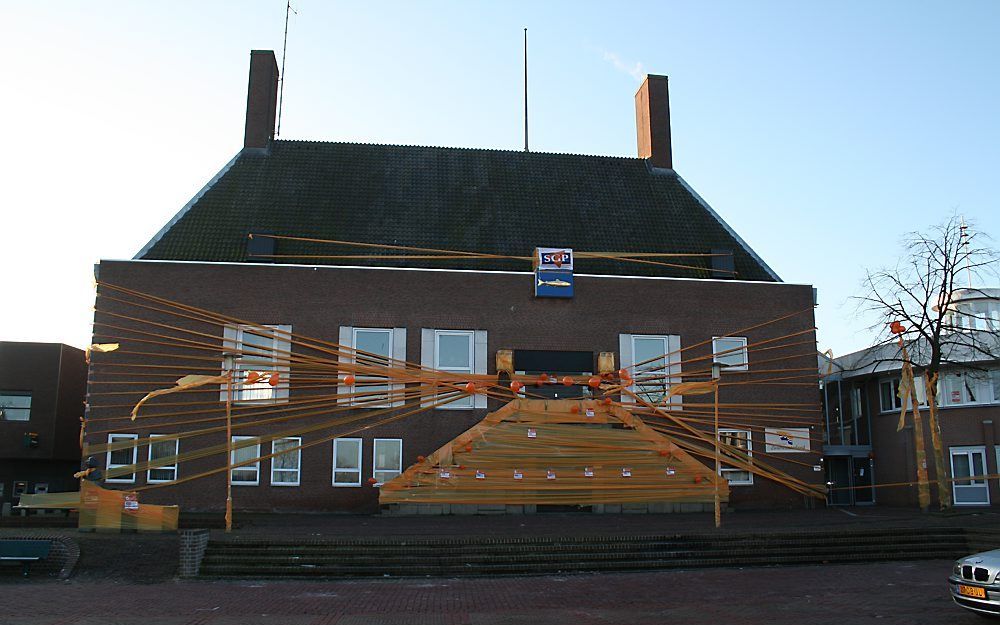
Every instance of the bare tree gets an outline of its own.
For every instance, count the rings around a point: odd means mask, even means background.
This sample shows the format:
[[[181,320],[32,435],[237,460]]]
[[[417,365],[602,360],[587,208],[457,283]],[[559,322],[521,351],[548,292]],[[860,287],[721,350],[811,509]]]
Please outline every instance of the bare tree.
[[[984,307],[977,311],[970,301],[995,300],[1000,294],[998,278],[998,254],[987,236],[976,232],[956,214],[927,232],[912,232],[904,238],[902,254],[893,268],[868,271],[863,284],[863,294],[857,297],[860,311],[877,319],[871,327],[876,340],[864,359],[856,364],[876,370],[879,364],[889,362],[902,363],[905,355],[925,381],[941,503],[942,508],[951,507],[950,489],[944,479],[944,458],[940,443],[940,430],[936,417],[938,377],[943,366],[960,365],[965,369],[982,367],[984,363],[1000,360],[1000,321]],[[890,329],[892,322],[900,322],[905,330],[901,341]]]

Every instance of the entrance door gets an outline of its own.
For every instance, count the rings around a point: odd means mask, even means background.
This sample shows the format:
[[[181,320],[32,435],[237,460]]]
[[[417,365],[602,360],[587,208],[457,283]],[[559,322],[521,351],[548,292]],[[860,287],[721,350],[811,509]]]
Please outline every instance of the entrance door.
[[[982,476],[986,474],[985,447],[980,446],[950,447],[952,475],[955,480],[953,484],[953,496],[955,505],[990,505],[989,490],[985,478],[973,476]]]
[[[852,473],[850,456],[826,456],[825,461],[827,472],[827,480],[831,489],[828,495],[828,505],[834,505],[848,506],[853,504],[852,491],[850,490]]]
[[[873,473],[872,460],[867,457],[862,457],[854,456],[852,459],[852,485],[853,487],[851,491],[855,505],[874,504]]]

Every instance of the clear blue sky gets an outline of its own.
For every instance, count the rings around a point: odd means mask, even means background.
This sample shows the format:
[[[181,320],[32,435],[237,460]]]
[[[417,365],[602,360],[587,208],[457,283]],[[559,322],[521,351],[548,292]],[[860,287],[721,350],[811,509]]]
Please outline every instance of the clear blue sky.
[[[635,155],[633,95],[644,72],[670,75],[675,167],[786,281],[813,284],[819,289],[819,346],[843,354],[870,341],[847,298],[858,291],[864,268],[892,263],[903,232],[937,223],[958,210],[983,231],[1000,237],[1000,114],[1000,2],[484,2],[335,2],[299,0],[290,26],[282,138],[520,149],[522,144],[521,29],[529,26],[532,148],[539,151]],[[0,2],[0,33],[6,86],[0,109],[6,127],[0,157],[0,264],[5,269],[0,339],[88,344],[93,263],[102,258],[130,258],[242,145],[249,49],[281,49],[285,2]]]

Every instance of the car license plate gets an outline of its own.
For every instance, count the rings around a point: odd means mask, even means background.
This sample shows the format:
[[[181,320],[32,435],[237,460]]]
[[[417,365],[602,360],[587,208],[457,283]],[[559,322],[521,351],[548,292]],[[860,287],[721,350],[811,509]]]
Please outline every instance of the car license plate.
[[[986,599],[986,592],[984,588],[964,585],[958,585],[959,595],[982,599]]]

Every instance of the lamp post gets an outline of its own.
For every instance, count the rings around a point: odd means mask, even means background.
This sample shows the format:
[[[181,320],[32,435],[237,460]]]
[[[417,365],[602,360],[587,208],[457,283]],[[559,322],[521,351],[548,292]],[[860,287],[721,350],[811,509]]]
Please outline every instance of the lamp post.
[[[721,508],[719,486],[720,488],[721,466],[719,424],[719,381],[721,377],[721,363],[715,362],[712,365],[712,378],[715,382],[714,389],[714,413],[715,449],[714,512],[715,528],[721,527]]]
[[[231,532],[232,526],[232,458],[233,452],[231,428],[231,416],[233,373],[235,359],[233,353],[223,353],[226,382],[226,402],[225,406],[226,426],[226,440],[227,458],[226,487],[225,532]]]

